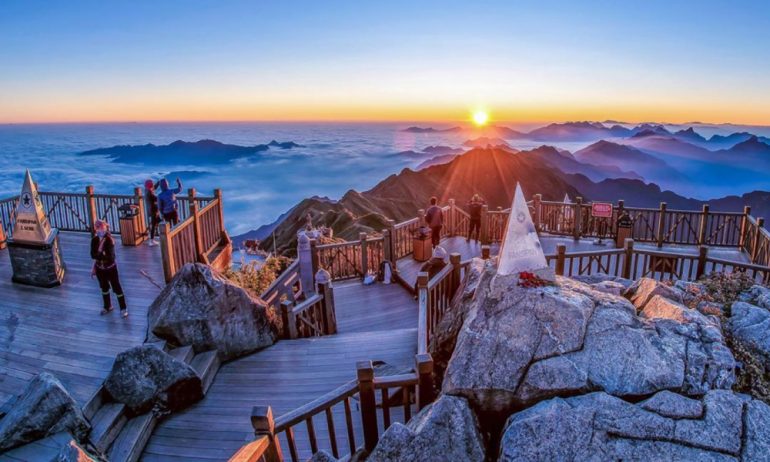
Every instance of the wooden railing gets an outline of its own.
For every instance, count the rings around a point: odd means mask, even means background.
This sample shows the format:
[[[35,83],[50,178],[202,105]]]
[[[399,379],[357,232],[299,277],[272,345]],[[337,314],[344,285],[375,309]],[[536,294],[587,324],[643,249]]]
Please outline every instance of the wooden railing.
[[[188,218],[172,228],[169,223],[163,223],[160,227],[160,239],[165,281],[169,282],[174,276],[185,264],[198,262],[210,265],[216,269],[222,271],[230,266],[232,255],[232,245],[224,226],[221,190],[215,190],[215,196],[213,200],[206,199],[207,205],[200,211],[195,189],[190,188],[188,195]]]
[[[274,420],[270,406],[257,406],[252,409],[252,423],[256,439],[242,447],[229,461],[234,462],[263,460],[270,462],[289,460],[296,462],[305,460],[321,449],[328,450],[335,458],[343,458],[363,449],[370,451],[377,445],[380,435],[396,421],[407,422],[411,416],[436,399],[432,376],[433,362],[429,355],[415,355],[415,371],[396,375],[376,376],[376,369],[371,361],[362,361],[357,364],[356,378],[328,393]],[[351,402],[358,398],[359,414],[354,413]],[[284,454],[283,448],[288,448],[288,455]],[[267,447],[263,445],[262,440],[267,440]],[[337,428],[343,428],[344,432],[338,432]],[[306,446],[297,443],[302,441]]]
[[[764,228],[764,218],[755,218],[749,215],[748,216],[744,226],[743,239],[741,243],[741,248],[749,257],[752,263],[765,266],[770,266],[770,232]]]
[[[418,301],[418,333],[417,350],[418,354],[427,353],[430,340],[432,334],[447,311],[464,275],[464,270],[468,265],[470,261],[461,262],[461,255],[453,252],[450,256],[450,263],[429,280],[429,275],[425,272],[418,273],[417,281]]]
[[[413,253],[413,237],[416,231],[421,225],[421,217],[417,217],[400,223],[393,226],[392,231],[394,250],[394,258],[397,260]]]
[[[329,281],[317,284],[317,292],[298,304],[289,300],[281,301],[281,313],[284,332],[284,338],[292,339],[313,337],[336,334],[337,330],[333,289]]]
[[[277,311],[282,302],[287,300],[294,303],[297,297],[302,291],[301,281],[299,273],[299,260],[296,260],[288,266],[286,270],[279,275],[261,296],[262,300],[266,302],[268,306],[272,306]]]

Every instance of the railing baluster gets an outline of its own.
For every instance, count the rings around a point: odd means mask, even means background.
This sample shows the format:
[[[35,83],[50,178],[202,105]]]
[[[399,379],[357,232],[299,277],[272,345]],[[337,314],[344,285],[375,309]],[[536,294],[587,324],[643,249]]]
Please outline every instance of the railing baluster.
[[[335,458],[340,458],[339,454],[336,437],[336,433],[334,424],[333,415],[331,407],[325,409],[325,413],[326,417],[328,434],[329,434],[330,442],[332,453]]]
[[[344,408],[347,434],[349,446],[350,454],[354,454],[356,452],[355,433],[353,428],[352,415],[351,407],[349,398],[346,397],[344,400]]]
[[[384,429],[389,428],[391,423],[390,415],[389,396],[387,387],[381,388],[381,398]]]

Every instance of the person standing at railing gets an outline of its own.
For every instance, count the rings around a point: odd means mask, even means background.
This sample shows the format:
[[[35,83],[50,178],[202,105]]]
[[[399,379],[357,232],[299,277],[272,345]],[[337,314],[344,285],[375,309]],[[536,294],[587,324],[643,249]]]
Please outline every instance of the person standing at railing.
[[[118,300],[122,318],[126,318],[128,315],[127,307],[123,290],[119,280],[115,251],[115,242],[109,231],[109,227],[108,223],[102,220],[97,220],[94,225],[95,235],[92,239],[90,252],[94,263],[92,270],[91,276],[97,279],[101,289],[103,300],[103,308],[100,314],[105,315],[113,310],[110,295],[110,288],[114,292]]]
[[[436,197],[431,197],[430,202],[430,206],[427,210],[425,216],[426,223],[430,227],[431,231],[432,246],[435,248],[439,245],[441,232],[443,225],[443,211],[437,204],[438,201]]]
[[[471,200],[467,203],[469,214],[469,229],[466,242],[470,242],[473,237],[474,230],[476,234],[476,241],[479,241],[481,224],[481,218],[483,207],[485,203],[478,194],[474,194]]]
[[[179,178],[176,179],[177,188],[171,189],[167,179],[164,178],[160,180],[160,187],[161,191],[158,197],[158,204],[164,220],[174,227],[179,221],[178,211],[177,210],[178,207],[176,195],[182,192],[182,184]]]
[[[157,235],[160,222],[160,212],[158,202],[158,198],[155,192],[157,185],[150,179],[145,180],[145,194],[148,213],[149,211],[150,224],[148,246],[154,246],[158,245],[158,239]]]

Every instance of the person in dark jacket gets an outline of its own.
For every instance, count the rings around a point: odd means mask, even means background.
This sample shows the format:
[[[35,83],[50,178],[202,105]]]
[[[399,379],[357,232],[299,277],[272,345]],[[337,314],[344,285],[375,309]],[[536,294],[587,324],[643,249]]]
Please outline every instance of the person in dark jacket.
[[[419,272],[427,272],[429,281],[446,267],[448,258],[448,254],[444,248],[440,246],[438,246],[433,249],[432,257],[422,265]],[[415,292],[418,292],[417,282],[415,282]]]
[[[437,197],[431,197],[430,202],[430,206],[427,210],[425,216],[426,223],[430,227],[431,231],[432,246],[435,248],[439,245],[440,241],[441,230],[443,226],[443,211],[437,204]]]
[[[102,315],[109,313],[113,310],[110,296],[110,288],[114,292],[118,300],[122,317],[126,318],[128,314],[124,293],[120,283],[117,266],[115,252],[115,242],[109,231],[108,223],[101,220],[97,220],[94,227],[96,233],[91,242],[91,257],[94,261],[92,272],[92,277],[96,277],[99,283],[101,289],[103,300],[103,308],[101,312]]]
[[[476,240],[478,241],[480,236],[481,218],[483,207],[485,203],[478,194],[474,194],[470,202],[468,202],[468,209],[470,218],[469,223],[469,231],[466,240],[467,243],[473,238],[474,230],[476,234]]]
[[[158,227],[160,223],[160,212],[158,202],[158,198],[155,192],[157,185],[150,179],[145,180],[145,193],[148,215],[150,219],[149,239],[148,244],[150,246],[154,246],[158,245],[157,241]]]
[[[179,178],[176,179],[177,188],[171,189],[167,180],[164,178],[159,183],[161,191],[158,195],[158,202],[159,208],[164,220],[174,227],[179,222],[179,218],[177,210],[177,203],[176,194],[179,194],[182,190],[182,184]]]

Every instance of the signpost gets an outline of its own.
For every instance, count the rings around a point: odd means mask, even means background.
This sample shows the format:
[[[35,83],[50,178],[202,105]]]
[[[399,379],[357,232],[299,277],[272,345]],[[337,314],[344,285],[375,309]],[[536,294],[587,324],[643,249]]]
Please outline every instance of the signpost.
[[[593,242],[597,245],[603,245],[602,239],[606,234],[607,224],[607,220],[612,218],[613,212],[613,204],[604,202],[592,202],[591,207],[591,214],[593,218],[597,219],[599,239]]]

